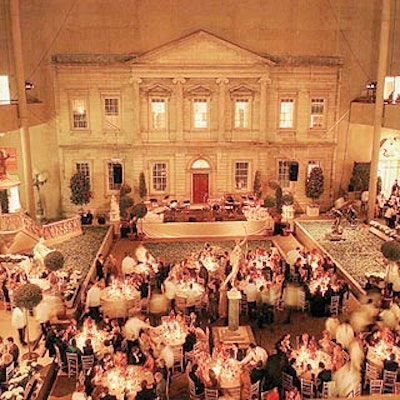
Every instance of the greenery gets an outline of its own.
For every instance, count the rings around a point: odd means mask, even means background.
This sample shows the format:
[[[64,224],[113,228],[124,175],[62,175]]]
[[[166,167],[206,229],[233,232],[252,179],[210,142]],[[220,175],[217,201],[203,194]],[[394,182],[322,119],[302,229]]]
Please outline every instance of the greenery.
[[[323,194],[324,190],[324,179],[323,172],[321,167],[315,166],[311,171],[307,178],[305,186],[306,186],[306,196],[312,199],[314,203]]]
[[[21,308],[28,310],[33,310],[41,301],[43,297],[41,288],[37,285],[29,283],[22,285],[14,290],[14,301],[15,305]]]
[[[8,213],[9,211],[9,202],[7,190],[6,189],[4,190],[0,190],[0,202],[1,212],[4,213]]]
[[[359,163],[355,162],[353,167],[353,171],[349,186],[349,191],[363,191],[368,190],[369,185],[370,173],[370,162],[364,163]]]
[[[264,207],[268,208],[272,208],[275,207],[276,204],[275,197],[271,195],[269,195],[265,197],[264,202]]]
[[[275,198],[277,210],[280,214],[282,211],[283,199],[283,195],[282,188],[278,185],[275,191]]]
[[[64,264],[64,258],[63,254],[59,251],[55,250],[50,252],[45,256],[44,260],[44,264],[47,269],[51,271],[56,271],[62,268]]]
[[[147,213],[147,209],[146,205],[142,203],[139,203],[135,205],[132,210],[132,214],[138,218],[138,219],[143,218]]]
[[[92,196],[89,177],[82,173],[76,172],[71,178],[69,187],[71,191],[70,199],[73,204],[82,206],[89,203]]]
[[[290,193],[285,193],[283,196],[283,203],[286,205],[293,205],[294,203],[294,196]]]
[[[387,260],[392,261],[399,261],[400,259],[400,242],[393,240],[389,240],[391,241],[384,242],[381,247],[381,249],[382,253]]]
[[[254,193],[257,197],[257,199],[261,199],[262,195],[261,175],[261,172],[257,170],[255,173],[255,176],[253,186],[253,191]]]
[[[129,217],[128,216],[128,212],[129,208],[133,206],[134,202],[133,198],[129,195],[132,191],[132,189],[128,184],[124,183],[123,185],[122,183],[120,190],[119,203],[120,213],[120,217],[125,218]]]
[[[147,194],[147,190],[146,185],[145,176],[143,172],[141,172],[139,176],[139,194],[140,198],[144,199],[145,198]]]
[[[379,194],[382,192],[382,188],[383,182],[382,184],[382,179],[379,175],[377,178],[377,184],[376,188],[377,194]]]

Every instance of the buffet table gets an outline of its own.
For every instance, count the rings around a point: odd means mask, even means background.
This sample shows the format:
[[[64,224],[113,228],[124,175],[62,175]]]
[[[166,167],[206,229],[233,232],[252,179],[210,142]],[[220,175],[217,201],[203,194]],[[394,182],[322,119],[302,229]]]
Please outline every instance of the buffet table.
[[[270,219],[261,220],[239,221],[198,222],[178,222],[164,223],[148,221],[145,218],[142,223],[142,231],[148,238],[180,238],[184,237],[188,238],[197,237],[226,237],[239,236],[264,235],[266,229],[272,229]]]

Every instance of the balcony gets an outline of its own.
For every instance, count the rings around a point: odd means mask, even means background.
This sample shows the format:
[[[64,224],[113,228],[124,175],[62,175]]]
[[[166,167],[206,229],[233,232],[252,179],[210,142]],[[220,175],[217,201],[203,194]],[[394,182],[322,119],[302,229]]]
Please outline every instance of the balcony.
[[[374,126],[374,121],[375,103],[369,102],[359,102],[355,101],[351,103],[350,123],[366,125]],[[384,104],[383,127],[391,129],[400,130],[400,104]]]

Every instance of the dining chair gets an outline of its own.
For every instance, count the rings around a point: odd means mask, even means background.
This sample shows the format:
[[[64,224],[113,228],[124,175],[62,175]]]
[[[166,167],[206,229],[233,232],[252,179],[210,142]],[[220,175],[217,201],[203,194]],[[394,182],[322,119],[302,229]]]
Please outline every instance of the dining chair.
[[[293,384],[293,377],[285,372],[282,372],[282,386],[284,391],[288,391],[292,388]]]
[[[383,380],[381,379],[371,379],[369,383],[369,394],[371,395],[378,394],[382,394],[383,392]]]
[[[205,396],[205,400],[217,400],[218,398],[218,389],[205,388],[204,394]]]
[[[234,399],[240,399],[241,393],[241,387],[239,386],[235,387],[232,387],[228,389],[224,389],[224,393],[226,392],[227,395]]]
[[[367,361],[366,364],[364,380],[364,388],[366,388],[371,380],[374,380],[379,379],[380,375],[378,368],[374,365]]]
[[[204,394],[205,393],[197,394],[196,395],[195,385],[191,378],[189,377],[188,376],[189,392],[189,400],[203,400]]]
[[[313,398],[314,396],[314,383],[310,380],[301,379],[301,387],[300,392],[302,397],[305,398]]]
[[[93,367],[94,365],[95,358],[94,355],[82,355],[81,358],[82,371],[85,373]]]
[[[68,377],[74,376],[78,377],[79,373],[79,365],[78,354],[76,353],[72,353],[68,352],[66,353],[68,372]]]
[[[14,362],[10,363],[5,369],[5,373],[6,383],[8,383],[12,375],[15,368],[15,366]]]
[[[362,393],[362,387],[361,382],[360,382],[353,391],[353,395],[354,399],[356,397],[361,397]]]
[[[394,393],[395,389],[395,384],[397,380],[397,375],[398,375],[397,371],[394,371],[384,370],[383,375],[383,392],[386,393]]]
[[[183,346],[171,346],[173,351],[174,356],[173,373],[177,371],[179,369],[180,373],[184,371],[184,363],[183,350]]]
[[[250,398],[253,399],[259,399],[260,397],[260,381],[258,381],[251,385],[251,391]]]
[[[323,382],[321,397],[321,398],[328,399],[336,396],[336,385],[335,381],[329,381],[327,382]]]
[[[340,310],[340,296],[332,296],[330,302],[329,307],[329,311],[331,315],[338,315]]]
[[[400,382],[395,382],[395,386],[394,391],[395,394],[399,394],[400,396]]]

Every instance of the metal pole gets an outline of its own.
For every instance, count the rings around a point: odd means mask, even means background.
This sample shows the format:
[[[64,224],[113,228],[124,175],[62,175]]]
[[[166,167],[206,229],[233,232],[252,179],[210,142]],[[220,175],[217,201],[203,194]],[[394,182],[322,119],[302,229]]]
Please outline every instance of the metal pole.
[[[380,35],[379,56],[376,97],[375,104],[374,123],[373,142],[371,160],[370,171],[369,192],[368,207],[367,222],[374,218],[377,192],[377,177],[381,135],[381,129],[383,120],[384,94],[384,82],[386,73],[389,41],[390,25],[390,4],[391,0],[382,0],[381,28]]]

